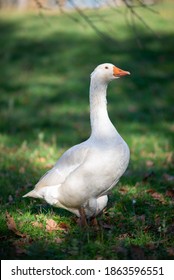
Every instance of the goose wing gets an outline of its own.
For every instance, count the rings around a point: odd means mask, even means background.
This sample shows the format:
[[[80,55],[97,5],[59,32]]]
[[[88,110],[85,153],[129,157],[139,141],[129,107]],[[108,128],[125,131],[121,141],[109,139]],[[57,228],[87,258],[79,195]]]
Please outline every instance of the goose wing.
[[[61,156],[52,169],[48,171],[41,177],[39,181],[36,185],[35,190],[39,190],[41,188],[46,186],[50,186],[62,184],[69,175],[72,172],[77,168],[79,168],[83,163],[88,153],[89,147],[86,146],[84,141],[83,143],[76,145],[69,149]]]

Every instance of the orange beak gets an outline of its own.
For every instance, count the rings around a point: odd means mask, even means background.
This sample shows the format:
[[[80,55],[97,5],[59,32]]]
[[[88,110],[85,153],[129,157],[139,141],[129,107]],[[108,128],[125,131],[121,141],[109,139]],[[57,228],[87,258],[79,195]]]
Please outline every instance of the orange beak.
[[[123,70],[118,68],[119,67],[114,66],[113,69],[113,74],[115,77],[119,77],[127,75],[130,75],[130,72],[126,71]]]

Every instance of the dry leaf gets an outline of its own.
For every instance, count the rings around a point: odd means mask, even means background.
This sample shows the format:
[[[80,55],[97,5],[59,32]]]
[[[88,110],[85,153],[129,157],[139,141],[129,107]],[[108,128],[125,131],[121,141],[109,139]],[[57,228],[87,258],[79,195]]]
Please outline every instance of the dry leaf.
[[[62,222],[60,224],[59,222],[59,227],[63,230],[68,230],[69,228],[69,227],[66,223]]]
[[[14,217],[11,217],[9,213],[6,211],[6,218],[8,229],[12,231],[16,231],[17,229],[16,228],[16,224],[13,218]]]
[[[124,240],[126,238],[132,237],[132,234],[128,233],[122,233],[124,234],[120,234],[117,239],[120,240]]]
[[[46,229],[48,232],[60,230],[64,231],[68,230],[69,226],[63,222],[62,222],[58,224],[52,219],[47,219],[46,222]]]
[[[26,237],[26,234],[22,234],[19,230],[17,230],[16,224],[12,216],[10,216],[10,215],[6,210],[6,221],[8,229],[17,235],[23,238]]]
[[[47,219],[46,222],[46,230],[50,232],[52,231],[59,230],[58,224],[52,219]]]
[[[161,202],[163,205],[165,202],[165,200],[163,195],[157,192],[152,189],[148,189],[150,190],[145,191],[151,195],[151,197],[152,197],[157,200]]]
[[[34,227],[43,228],[43,224],[38,222],[39,221],[34,221],[36,222],[32,222],[32,224]]]
[[[167,190],[165,194],[167,197],[172,197],[170,198],[174,199],[174,189],[170,189],[172,190]]]
[[[150,195],[155,199],[161,201],[159,202],[164,202],[164,198],[162,194],[155,192]]]
[[[122,187],[118,190],[120,194],[121,193],[123,195],[127,193],[128,191],[128,189],[124,187]]]
[[[145,190],[147,191],[145,192],[150,194],[156,192],[152,189],[148,189],[149,190]]]

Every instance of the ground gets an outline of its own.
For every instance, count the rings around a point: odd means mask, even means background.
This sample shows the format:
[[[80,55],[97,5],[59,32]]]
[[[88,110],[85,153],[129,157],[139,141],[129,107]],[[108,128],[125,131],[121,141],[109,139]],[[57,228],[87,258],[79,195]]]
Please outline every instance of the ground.
[[[173,259],[174,255],[174,181],[173,138],[174,129],[173,118],[173,69],[174,18],[173,13],[174,5],[171,0],[154,7],[158,13],[142,10],[138,11],[155,32],[148,29],[137,21],[136,32],[127,23],[123,10],[119,13],[113,10],[102,10],[97,16],[103,16],[111,23],[97,22],[98,27],[108,35],[112,35],[114,40],[99,37],[85,22],[82,26],[68,16],[47,13],[41,17],[37,12],[24,13],[0,12],[1,57],[0,78],[1,87],[0,100],[0,199],[1,259],[164,259]],[[22,198],[22,195],[31,190],[40,177],[49,169],[66,149],[88,138],[90,133],[88,95],[90,74],[97,65],[104,62],[110,62],[121,68],[131,72],[131,76],[113,82],[108,88],[108,107],[110,118],[130,147],[131,153],[131,160],[127,171],[118,184],[109,195],[109,203],[103,214],[98,219],[101,226],[97,232],[93,227],[84,231],[77,224],[74,216],[66,211],[54,208],[38,200]],[[95,12],[89,11],[89,15],[93,18]],[[78,21],[80,16],[72,14]]]

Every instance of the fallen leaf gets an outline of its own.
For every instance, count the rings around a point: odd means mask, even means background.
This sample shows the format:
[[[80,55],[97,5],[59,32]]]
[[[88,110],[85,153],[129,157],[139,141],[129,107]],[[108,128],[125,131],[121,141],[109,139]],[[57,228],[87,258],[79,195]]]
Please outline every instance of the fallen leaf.
[[[59,228],[57,223],[52,219],[47,219],[46,222],[46,230],[50,232],[53,231],[60,229]]]
[[[17,229],[16,224],[13,217],[6,211],[6,221],[8,229],[14,233],[18,236],[22,237],[22,238],[26,237],[26,234],[23,234]]]
[[[46,222],[46,230],[49,232],[60,230],[63,230],[64,231],[68,229],[68,225],[66,225],[66,224],[62,222],[58,224],[52,219],[47,219]]]
[[[150,194],[156,192],[152,189],[148,189],[149,190],[145,190],[147,191],[145,192]]]
[[[155,192],[150,195],[155,199],[161,201],[159,202],[164,202],[164,198],[162,194]]]
[[[68,230],[69,229],[69,225],[65,224],[67,223],[62,222],[58,224],[61,229],[64,230]]]
[[[43,228],[43,224],[38,222],[39,221],[34,221],[36,222],[32,222],[32,224],[34,227]]]
[[[128,233],[122,233],[124,234],[120,234],[117,239],[120,240],[122,240],[129,237],[132,237],[132,234]]]
[[[16,224],[13,218],[13,216],[12,218],[8,212],[6,212],[6,217],[7,225],[9,230],[16,231],[17,229],[16,228]]]
[[[151,197],[152,197],[157,200],[161,202],[163,204],[166,202],[163,195],[157,192],[152,189],[148,189],[150,190],[145,191],[151,195]]]
[[[167,190],[165,194],[165,196],[170,197],[173,199],[174,199],[174,189],[170,189],[172,190]]]
[[[127,188],[123,187],[122,187],[117,191],[123,195],[127,193],[128,192]]]

